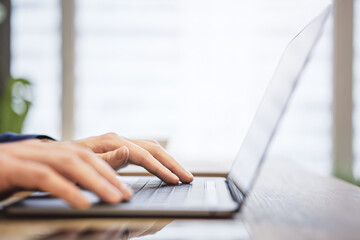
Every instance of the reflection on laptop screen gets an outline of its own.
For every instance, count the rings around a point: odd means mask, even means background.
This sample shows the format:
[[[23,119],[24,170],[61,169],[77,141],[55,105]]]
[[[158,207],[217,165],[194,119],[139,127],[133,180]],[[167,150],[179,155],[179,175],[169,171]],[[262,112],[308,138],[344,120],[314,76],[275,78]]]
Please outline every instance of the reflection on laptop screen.
[[[252,185],[258,173],[259,167],[263,161],[270,143],[275,133],[280,120],[284,113],[290,98],[295,88],[301,73],[309,59],[310,54],[321,34],[325,21],[331,10],[329,6],[320,16],[313,21],[299,34],[291,41],[285,50],[273,77],[269,85],[258,109],[251,126],[243,143],[238,153],[233,166],[230,172],[229,177],[242,192],[246,194]]]

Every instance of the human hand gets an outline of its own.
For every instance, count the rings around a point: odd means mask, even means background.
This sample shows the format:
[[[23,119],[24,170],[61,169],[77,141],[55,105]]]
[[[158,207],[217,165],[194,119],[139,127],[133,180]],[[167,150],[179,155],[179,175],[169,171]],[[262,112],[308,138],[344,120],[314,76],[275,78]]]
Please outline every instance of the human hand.
[[[0,144],[0,192],[8,191],[16,187],[20,187],[30,189],[37,189],[48,192],[58,197],[62,198],[72,205],[79,208],[88,208],[90,203],[73,181],[92,191],[105,201],[111,203],[115,203],[131,198],[132,192],[126,186],[119,181],[114,171],[101,159],[88,149],[71,143],[51,142],[44,143],[38,140],[37,139]]]
[[[160,144],[153,140],[133,140],[122,137],[114,133],[110,133],[99,136],[91,137],[83,140],[75,141],[73,143],[89,148],[96,153],[112,167],[116,169],[123,167],[130,163],[141,166],[167,183],[173,184],[177,184],[180,180],[187,183],[193,180],[192,174],[186,170],[170,156]]]

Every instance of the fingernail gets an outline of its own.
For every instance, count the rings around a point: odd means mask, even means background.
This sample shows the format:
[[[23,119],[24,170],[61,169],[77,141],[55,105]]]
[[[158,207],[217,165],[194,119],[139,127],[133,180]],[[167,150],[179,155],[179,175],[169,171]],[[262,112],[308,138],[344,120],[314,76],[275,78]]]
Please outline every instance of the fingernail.
[[[78,203],[76,207],[80,209],[88,209],[91,205],[90,201],[88,199],[85,195],[80,193],[79,196],[78,200],[77,198],[77,203]]]
[[[133,195],[133,191],[130,187],[126,186],[126,189],[130,195]]]
[[[174,175],[174,182],[172,183],[177,184],[178,184],[180,180],[177,176]]]
[[[122,160],[123,157],[127,157],[128,151],[129,151],[127,147],[126,146],[123,146],[120,148],[121,152],[120,150],[121,154],[120,157]]]
[[[186,171],[189,175],[189,176],[193,177],[193,174],[187,170]]]
[[[121,192],[114,187],[108,187],[108,191],[107,195],[108,201],[112,203],[116,203],[120,202],[123,196]]]
[[[133,196],[133,190],[127,186],[125,186],[126,192],[126,198],[128,199]]]

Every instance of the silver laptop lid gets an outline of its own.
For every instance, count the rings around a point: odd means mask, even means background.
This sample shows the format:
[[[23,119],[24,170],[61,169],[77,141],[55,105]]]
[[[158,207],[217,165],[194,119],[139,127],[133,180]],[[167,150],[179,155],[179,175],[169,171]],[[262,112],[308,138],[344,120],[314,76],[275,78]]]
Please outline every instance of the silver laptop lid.
[[[261,102],[258,108],[255,116],[235,160],[228,177],[228,180],[236,185],[243,195],[247,194],[252,186],[258,174],[265,157],[271,141],[274,136],[280,121],[285,111],[291,96],[293,93],[302,72],[310,57],[312,51],[322,32],[326,20],[331,11],[331,6],[329,6],[316,18],[309,24],[289,43],[284,52],[271,81]]]

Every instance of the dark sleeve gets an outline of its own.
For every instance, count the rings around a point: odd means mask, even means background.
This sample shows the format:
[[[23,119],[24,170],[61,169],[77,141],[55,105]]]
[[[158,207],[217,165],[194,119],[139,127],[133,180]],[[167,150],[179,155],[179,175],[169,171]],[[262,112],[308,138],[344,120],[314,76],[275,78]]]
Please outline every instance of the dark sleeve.
[[[7,133],[0,134],[0,143],[16,141],[29,139],[34,138],[43,139],[47,139],[54,140],[54,139],[50,137],[45,135],[31,134],[18,134],[10,132],[5,132]]]

